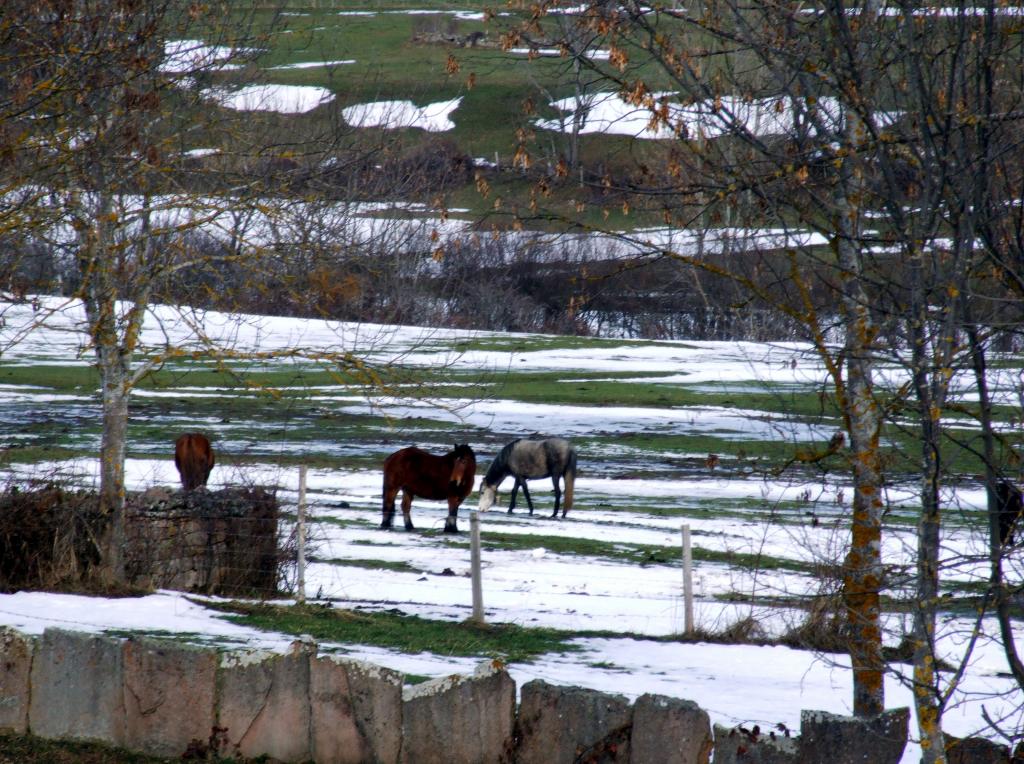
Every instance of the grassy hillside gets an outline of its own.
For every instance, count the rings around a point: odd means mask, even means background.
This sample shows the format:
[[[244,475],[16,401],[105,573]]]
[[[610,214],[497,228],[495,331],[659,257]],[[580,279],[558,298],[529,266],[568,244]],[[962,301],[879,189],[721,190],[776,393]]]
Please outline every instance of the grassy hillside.
[[[241,84],[261,83],[323,87],[335,95],[331,102],[303,115],[251,114],[251,128],[279,134],[282,151],[301,137],[334,135],[349,145],[387,145],[389,152],[409,151],[408,147],[439,140],[451,141],[466,155],[508,165],[524,134],[535,160],[553,162],[566,151],[566,137],[557,132],[534,129],[536,119],[557,117],[548,102],[573,94],[572,61],[552,54],[534,58],[502,50],[501,33],[520,24],[523,12],[500,7],[485,21],[483,3],[333,2],[329,8],[290,4],[284,14],[268,10],[238,20],[258,39],[259,52],[245,69],[222,72],[212,77],[215,82]],[[462,101],[451,117],[456,127],[434,135],[418,128],[400,130],[356,129],[346,126],[340,114],[348,106],[386,100],[407,100],[420,107],[461,97]],[[596,174],[633,165],[646,149],[641,143],[618,135],[585,135],[580,138],[581,161],[587,172]],[[472,182],[450,192],[449,205],[481,213],[494,211],[496,197],[503,198],[506,210],[528,203],[530,182],[512,175],[493,179],[491,196],[483,199]],[[572,183],[565,189],[553,188],[553,200],[575,205],[579,194]],[[653,85],[658,83],[656,71],[644,72]],[[479,39],[471,46],[460,43],[476,33]],[[618,205],[611,205],[607,213],[618,216]],[[210,42],[214,42],[219,30],[210,29]],[[196,136],[197,147],[207,147],[200,136]]]

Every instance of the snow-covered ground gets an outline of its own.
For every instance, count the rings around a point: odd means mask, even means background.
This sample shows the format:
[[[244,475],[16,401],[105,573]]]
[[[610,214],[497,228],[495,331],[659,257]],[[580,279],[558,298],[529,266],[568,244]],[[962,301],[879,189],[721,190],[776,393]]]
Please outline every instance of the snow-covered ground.
[[[596,430],[620,435],[619,443],[582,461],[575,506],[564,520],[550,520],[551,485],[536,480],[531,490],[538,512],[497,510],[480,515],[483,532],[522,538],[519,548],[486,550],[482,567],[487,620],[582,631],[599,629],[631,636],[578,639],[582,650],[509,667],[519,684],[536,677],[628,695],[656,692],[695,700],[718,722],[798,726],[801,708],[849,713],[851,694],[848,658],[775,647],[651,641],[683,630],[680,565],[661,556],[645,566],[614,557],[563,555],[544,547],[550,537],[587,539],[608,544],[678,550],[681,522],[690,524],[696,548],[726,555],[755,555],[800,563],[841,558],[848,534],[845,499],[849,485],[776,479],[733,471],[682,477],[615,467],[638,459],[627,436],[642,432],[704,433],[722,439],[828,439],[836,423],[798,421],[743,407],[594,407],[468,399],[454,386],[442,405],[363,396],[350,389],[316,389],[309,398],[321,409],[358,416],[380,411],[440,423],[457,422],[469,434],[535,432],[574,435]],[[240,351],[301,347],[361,350],[375,361],[489,370],[553,370],[572,380],[575,373],[628,372],[640,383],[747,390],[768,381],[792,390],[817,390],[825,373],[806,347],[796,344],[623,342],[573,346],[531,337],[533,350],[500,350],[520,344],[496,334],[189,313],[157,306],[142,336],[143,345],[199,347],[198,334],[229,341]],[[390,608],[434,618],[461,620],[470,614],[469,552],[464,537],[454,546],[433,535],[379,531],[380,472],[373,469],[316,467],[308,471],[313,563],[307,573],[307,594],[343,607]],[[177,592],[159,592],[143,598],[112,599],[25,592],[0,596],[0,622],[35,634],[50,626],[96,631],[162,631],[209,643],[284,648],[292,638],[239,626]],[[766,598],[814,593],[823,582],[793,564],[753,571],[725,561],[695,564],[696,626],[714,633],[751,616],[767,636],[783,634],[804,618],[799,610],[722,601],[730,593]],[[951,616],[940,625],[939,650],[953,660],[962,656],[972,633],[981,634],[945,724],[949,732],[963,736],[985,730],[982,707],[995,719],[1021,704],[1004,667],[994,623]],[[33,311],[31,303],[0,306],[0,365],[88,363],[79,305],[43,298]],[[9,420],[29,409],[96,417],[95,401],[40,386],[0,385],[0,404]],[[278,467],[268,452],[213,470],[211,488],[244,480],[275,485],[286,510],[296,501],[297,469]],[[438,676],[473,667],[475,660],[346,645],[324,645],[407,673]],[[960,582],[983,579],[984,542],[979,529],[961,521],[946,528],[944,554],[965,563],[951,574]],[[61,473],[84,486],[96,483],[97,461],[81,459],[5,467],[12,481]],[[129,458],[126,477],[131,489],[177,483],[170,457]],[[890,566],[912,562],[914,528],[896,523],[886,534],[884,556]],[[186,377],[177,388],[144,392],[139,401],[168,401],[234,394],[228,388],[190,387]],[[441,529],[446,509],[438,502],[415,500],[412,515],[418,529]],[[983,506],[984,494],[974,483],[949,488],[948,503],[969,512]],[[1006,359],[992,385],[1005,400],[1014,400],[1020,365]],[[887,680],[887,706],[912,705],[911,693],[894,675]],[[235,422],[190,422],[216,432],[221,448],[230,450]],[[914,509],[913,488],[892,486],[887,498],[895,509]],[[381,570],[339,563],[370,559],[407,563],[407,570]],[[895,615],[886,623],[888,643],[895,644],[908,625]],[[456,353],[456,344],[484,339],[488,348]],[[1024,577],[1020,554],[1010,559],[1008,576]],[[9,426],[2,434],[9,443],[32,434]],[[294,453],[305,444],[284,440],[279,453]],[[459,514],[465,531],[474,495]],[[917,761],[920,749],[912,745],[904,760]],[[898,382],[903,371],[893,366],[886,378]],[[808,522],[801,501],[815,514],[816,523]]]

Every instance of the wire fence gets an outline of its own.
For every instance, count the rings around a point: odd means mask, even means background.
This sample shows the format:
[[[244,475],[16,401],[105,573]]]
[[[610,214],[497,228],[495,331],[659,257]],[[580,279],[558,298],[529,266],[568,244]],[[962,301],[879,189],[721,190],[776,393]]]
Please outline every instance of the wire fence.
[[[746,564],[692,562],[687,576],[685,535],[676,531],[678,553],[665,546],[647,563],[603,553],[559,553],[544,549],[544,539],[557,535],[585,541],[602,528],[588,519],[567,522],[491,513],[484,520],[464,506],[458,536],[437,534],[446,512],[442,505],[416,501],[416,525],[426,533],[380,532],[373,477],[357,475],[358,494],[341,494],[349,501],[338,501],[337,476],[327,470],[317,474],[317,491],[307,495],[307,469],[298,469],[278,474],[265,485],[185,492],[157,487],[130,495],[126,520],[126,565],[130,586],[140,590],[169,589],[221,596],[325,602],[356,608],[399,608],[406,612],[457,620],[495,621],[661,635],[726,631],[745,619],[766,623],[765,636],[778,635],[808,616],[813,600],[836,591],[820,579],[821,570],[752,569]],[[95,493],[48,486],[6,491],[0,517],[0,588],[9,592],[20,588],[89,590],[79,584],[100,561],[102,525],[96,516]],[[969,571],[960,571],[968,557],[957,556],[958,573],[972,579],[983,561],[981,548]],[[1021,554],[1008,555],[1006,568],[1015,574]]]
[[[129,503],[126,515],[126,576],[132,585],[152,589],[171,589],[229,596],[271,597],[282,589],[283,576],[292,555],[289,535],[282,535],[279,525],[279,508],[275,493],[261,486],[212,492],[203,491],[175,492],[159,489],[148,491]]]

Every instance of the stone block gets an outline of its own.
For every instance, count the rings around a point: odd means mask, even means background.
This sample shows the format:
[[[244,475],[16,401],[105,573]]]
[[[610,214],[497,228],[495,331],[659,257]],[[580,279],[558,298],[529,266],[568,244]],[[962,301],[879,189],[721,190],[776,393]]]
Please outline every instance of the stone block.
[[[981,737],[958,738],[946,733],[945,738],[945,746],[947,757],[947,764],[1011,764],[1010,752],[1008,747]]]
[[[310,665],[311,736],[312,758],[318,764],[356,764],[362,762],[376,762],[382,764],[396,764],[399,759],[402,737],[403,677],[400,673],[364,662],[328,655],[312,659]]]
[[[214,723],[215,690],[219,657],[215,651],[162,640],[141,638],[128,640],[125,644],[124,657],[125,747],[155,755],[171,757],[183,755],[194,740],[204,743],[210,739]]]
[[[486,764],[506,761],[513,742],[515,710],[515,683],[501,665],[494,661],[487,661],[480,664],[471,676],[455,675],[434,680],[403,690],[402,742],[401,761],[405,764]]]
[[[521,764],[571,764],[581,757],[587,762],[628,762],[630,726],[632,721],[632,707],[625,697],[582,688],[551,685],[541,680],[534,680],[522,686],[517,728],[517,745],[514,759]]]
[[[797,764],[801,762],[799,748],[799,739],[771,731],[763,734],[756,725],[750,729],[742,727],[727,727],[715,724],[714,729],[714,764]]]
[[[827,712],[806,710],[801,712],[800,756],[803,762],[829,761],[833,764],[899,764],[907,742],[910,712],[907,707],[887,711],[876,716],[864,718],[835,715]]]
[[[136,586],[175,589],[225,595],[249,595],[254,591],[275,592],[280,561],[277,552],[278,504],[273,492],[256,486],[215,491],[169,491],[165,488],[152,488],[143,493],[128,495],[125,510],[125,565],[127,579]]]
[[[310,732],[310,660],[313,649],[298,641],[286,655],[256,650],[225,653],[221,657],[217,680],[218,696],[217,723],[223,737],[222,754],[235,757],[255,757],[264,755],[286,762],[306,761],[311,757]]]
[[[630,739],[630,761],[634,764],[645,764],[658,761],[662,764],[708,764],[713,745],[709,715],[693,702],[660,695],[644,694],[633,705],[633,718]]]
[[[27,731],[30,693],[30,675],[34,649],[34,640],[9,627],[0,627],[0,732],[19,734],[23,734]]]
[[[29,729],[32,734],[43,738],[97,741],[118,746],[123,745],[125,734],[123,644],[120,639],[57,629],[46,629],[40,639],[32,662],[29,713]]]
[[[750,729],[743,727],[725,727],[717,723],[714,728],[715,738],[715,757],[711,760],[718,764],[796,764],[800,763],[800,737],[787,737],[787,735],[772,731],[762,733],[760,728],[756,725]]]

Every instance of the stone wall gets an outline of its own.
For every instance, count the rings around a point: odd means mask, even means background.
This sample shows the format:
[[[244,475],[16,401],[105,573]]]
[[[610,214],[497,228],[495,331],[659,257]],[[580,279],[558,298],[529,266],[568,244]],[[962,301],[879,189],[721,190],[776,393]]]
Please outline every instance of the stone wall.
[[[522,686],[517,709],[515,683],[500,662],[486,660],[469,676],[458,674],[403,688],[403,677],[394,671],[333,655],[318,655],[316,644],[297,640],[285,655],[252,650],[225,652],[149,638],[119,638],[54,629],[32,638],[6,628],[0,630],[0,731],[48,738],[96,741],[163,756],[271,757],[282,762],[421,764],[438,763],[557,764],[620,762],[627,764],[695,764],[745,762],[817,763],[822,762],[899,762],[906,742],[909,711],[902,709],[865,721],[818,712],[803,712],[800,737],[718,727],[712,732],[708,714],[690,701],[645,694],[633,702],[622,696],[534,680]]]
[[[159,487],[126,496],[125,527],[125,572],[130,586],[146,589],[166,588],[230,596],[275,596],[282,566],[293,552],[279,544],[279,506],[274,492],[257,486],[214,491],[201,490],[186,492]],[[99,511],[99,497],[94,491],[70,491],[52,486],[35,490],[20,490],[13,486],[0,492],[0,591],[86,589],[110,577],[97,550],[96,539],[106,535],[110,517]]]
[[[272,595],[277,591],[281,552],[278,537],[278,503],[274,494],[261,488],[231,488],[218,491],[173,491],[160,487],[130,495],[126,503],[125,531],[126,537],[126,575],[133,586],[146,589],[172,589],[230,596]]]

